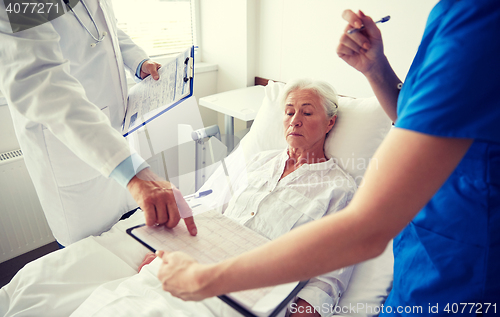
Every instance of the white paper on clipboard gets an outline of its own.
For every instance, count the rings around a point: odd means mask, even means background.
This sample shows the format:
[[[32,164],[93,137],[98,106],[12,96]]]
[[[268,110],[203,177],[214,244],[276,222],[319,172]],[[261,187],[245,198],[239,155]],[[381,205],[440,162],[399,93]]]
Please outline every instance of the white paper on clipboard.
[[[193,83],[194,47],[191,47],[169,62],[162,66],[159,70],[160,80],[155,80],[150,76],[132,87],[129,92],[127,108],[123,126],[123,135],[126,136],[133,132],[175,106],[193,94]]]
[[[248,228],[243,226],[214,210],[210,210],[194,216],[198,231],[197,236],[191,236],[184,225],[179,225],[171,229],[160,227],[137,226],[128,229],[127,233],[153,251],[162,250],[171,252],[176,251],[182,251],[190,255],[201,263],[208,264],[218,262],[256,248],[268,242],[269,240]],[[306,282],[295,282],[276,286],[231,293],[220,298],[246,316],[276,316],[272,313],[280,306],[285,307]]]

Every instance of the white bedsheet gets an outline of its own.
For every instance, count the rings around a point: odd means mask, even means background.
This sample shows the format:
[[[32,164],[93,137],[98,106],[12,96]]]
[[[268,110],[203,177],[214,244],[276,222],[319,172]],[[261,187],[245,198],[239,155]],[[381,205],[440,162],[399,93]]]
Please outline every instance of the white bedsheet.
[[[217,298],[212,298],[199,302],[185,302],[163,291],[156,275],[160,263],[158,259],[142,269],[140,275],[136,272],[145,255],[150,251],[128,235],[125,230],[130,227],[144,223],[144,214],[140,211],[129,218],[116,224],[111,230],[98,237],[88,237],[64,249],[56,251],[30,263],[20,270],[10,283],[0,290],[0,316],[16,317],[99,316],[181,316],[211,317],[222,316],[240,316],[237,312]],[[182,221],[179,225],[184,225]]]
[[[199,302],[186,302],[172,296],[168,293],[163,291],[160,283],[156,276],[161,260],[156,258],[151,265],[146,266],[141,272],[130,277],[109,282],[97,288],[87,299],[70,317],[100,317],[117,316],[126,317],[149,316],[196,317],[204,317],[227,316],[235,315],[234,311],[221,302],[218,298],[212,298]]]
[[[76,243],[65,249],[56,251],[28,264],[16,274],[12,281],[0,290],[0,316],[69,316],[98,286],[109,281],[131,276],[137,273],[137,269],[148,250],[136,242],[123,231],[136,223],[140,223],[144,221],[142,213],[138,213],[130,218],[117,224],[109,231],[98,237],[90,237]]]
[[[159,261],[156,260],[137,274],[137,270],[144,257],[149,251],[126,233],[125,229],[145,222],[143,212],[138,212],[128,219],[118,223],[109,231],[98,237],[90,237],[76,243],[65,249],[56,251],[28,264],[14,277],[12,281],[0,290],[0,316],[17,317],[97,316],[198,316],[241,316],[218,298],[211,298],[198,303],[181,301],[162,291],[160,283],[156,277]],[[350,304],[365,303],[376,306],[378,302],[383,302],[390,289],[389,281],[392,274],[392,245],[389,245],[384,255],[359,265],[362,272],[355,276],[340,304],[342,307]],[[372,316],[361,311],[353,314],[342,314],[346,316]]]

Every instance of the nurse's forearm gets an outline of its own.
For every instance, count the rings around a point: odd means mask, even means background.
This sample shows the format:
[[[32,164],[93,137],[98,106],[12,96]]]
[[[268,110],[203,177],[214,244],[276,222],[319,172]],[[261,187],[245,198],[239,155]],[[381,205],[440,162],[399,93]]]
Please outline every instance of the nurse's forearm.
[[[364,226],[351,216],[352,212],[346,210],[295,229],[286,235],[260,248],[236,258],[228,260],[210,268],[210,275],[219,276],[210,294],[223,294],[235,289],[243,289],[267,286],[289,282],[295,280],[305,280],[317,275],[374,257],[381,253],[390,238],[378,236],[374,226]],[[336,258],[335,254],[344,254]]]
[[[381,62],[368,73],[364,74],[368,80],[376,96],[382,107],[391,120],[395,122],[397,118],[397,102],[400,90],[398,86],[401,82],[390,65],[386,57],[384,55],[384,60]]]

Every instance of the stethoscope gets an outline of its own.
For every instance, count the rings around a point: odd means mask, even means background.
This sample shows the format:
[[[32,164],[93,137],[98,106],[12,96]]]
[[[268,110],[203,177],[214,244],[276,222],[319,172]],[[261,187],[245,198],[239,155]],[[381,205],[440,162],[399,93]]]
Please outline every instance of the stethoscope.
[[[66,5],[74,15],[75,17],[81,25],[94,40],[96,42],[89,45],[93,48],[102,41],[107,34],[105,30],[102,35],[101,37],[100,31],[91,13],[83,0],[80,0],[80,1],[86,10],[97,32],[97,37],[93,35],[90,31],[83,23],[79,17],[73,9],[69,4],[70,0],[63,0]]]

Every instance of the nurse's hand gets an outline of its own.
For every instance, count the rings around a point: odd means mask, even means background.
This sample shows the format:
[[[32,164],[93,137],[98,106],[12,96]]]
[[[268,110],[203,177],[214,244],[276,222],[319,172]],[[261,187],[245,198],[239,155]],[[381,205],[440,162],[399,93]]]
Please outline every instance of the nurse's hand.
[[[197,234],[197,229],[192,216],[192,211],[180,192],[174,185],[169,182],[164,180],[158,176],[148,168],[145,168],[130,180],[127,187],[134,198],[144,212],[146,221],[146,225],[150,226],[155,225],[164,225],[168,228],[172,228],[176,226],[182,217],[190,234],[194,236]]]
[[[158,277],[162,285],[163,290],[169,292],[174,296],[186,300],[193,300],[198,301],[217,294],[210,291],[208,285],[216,280],[217,276],[210,271],[210,265],[204,265],[197,262],[190,256],[182,252],[173,252],[157,251],[156,255],[162,259],[162,263],[158,272]]]
[[[337,51],[338,56],[348,63],[348,64],[367,76],[371,72],[379,72],[381,67],[377,64],[383,64],[386,59],[383,50],[383,43],[380,31],[372,19],[365,15],[361,10],[357,14],[350,10],[344,10],[342,16],[348,23],[341,38]],[[353,28],[359,28],[364,25],[363,30],[348,34],[347,31]]]
[[[150,60],[146,60],[142,65],[140,75],[142,79],[143,79],[150,75],[152,76],[154,80],[158,80],[159,78],[158,70],[161,66],[161,64],[154,62]]]

